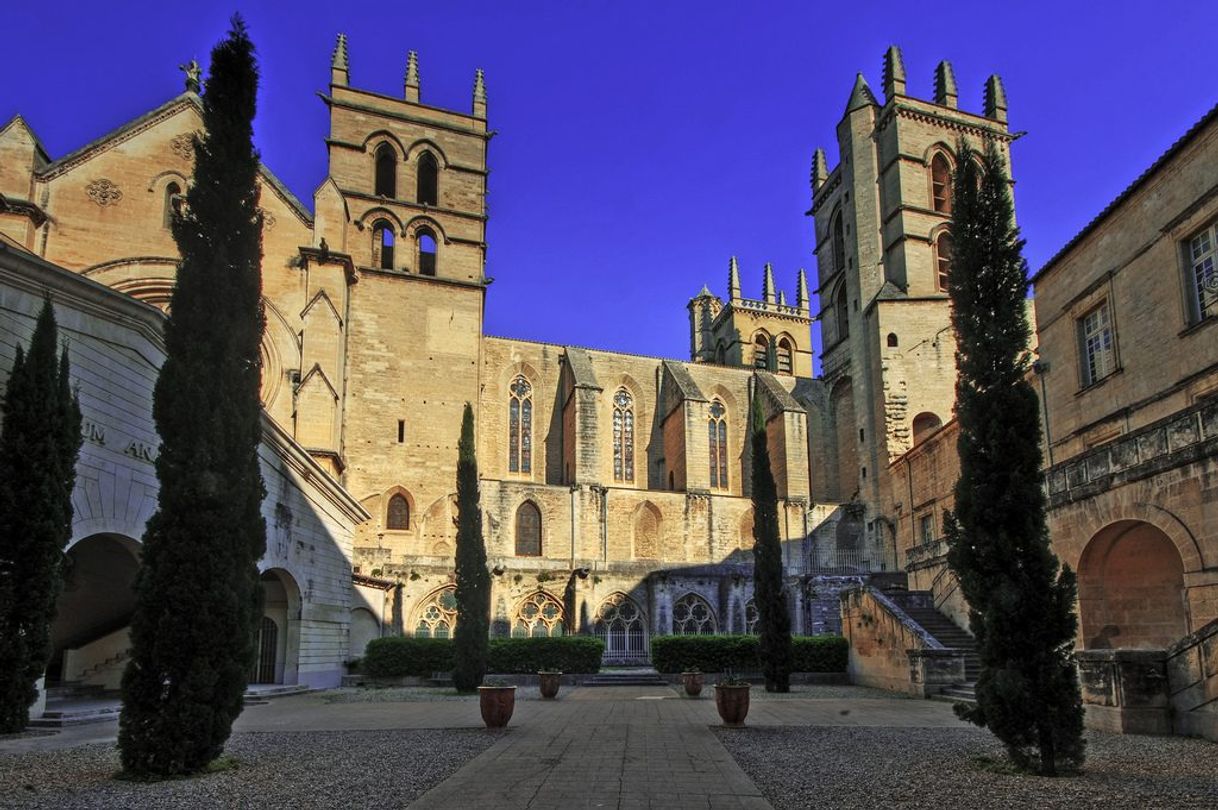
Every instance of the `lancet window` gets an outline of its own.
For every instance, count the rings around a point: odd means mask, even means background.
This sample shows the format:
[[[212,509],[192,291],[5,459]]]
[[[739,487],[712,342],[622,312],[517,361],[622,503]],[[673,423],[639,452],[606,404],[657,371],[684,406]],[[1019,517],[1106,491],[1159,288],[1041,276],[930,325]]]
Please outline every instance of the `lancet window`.
[[[393,146],[388,143],[382,143],[375,151],[375,168],[374,195],[393,199],[396,195],[396,178],[397,158]]]
[[[518,375],[513,381],[510,387],[509,412],[509,472],[531,473],[532,437],[532,406],[531,385],[523,375]]]
[[[621,388],[614,394],[612,423],[613,439],[613,464],[614,480],[618,482],[634,482],[634,422],[635,418],[632,397],[625,388]]]
[[[769,342],[767,336],[763,334],[758,334],[754,339],[754,347],[753,364],[755,368],[762,369],[769,369]]]
[[[727,461],[728,454],[727,443],[727,430],[726,409],[720,400],[714,400],[709,407],[708,431],[710,466],[710,484],[712,488],[723,489],[728,488]]]
[[[408,499],[403,495],[399,493],[394,495],[389,499],[387,511],[386,528],[390,530],[408,530],[410,526],[410,509]]]
[[[379,220],[373,225],[372,250],[373,266],[383,269],[392,269],[394,265],[394,233],[391,225],[384,220]]]
[[[936,238],[935,247],[937,273],[936,278],[937,288],[942,291],[947,291],[949,282],[953,255],[954,241],[950,232],[944,231]]]
[[[429,228],[421,228],[417,233],[418,271],[421,275],[430,276],[436,276],[437,252],[436,239],[434,234]]]
[[[950,215],[952,208],[952,181],[950,164],[943,153],[937,152],[931,160],[931,185],[933,209],[937,212]]]
[[[438,201],[438,165],[434,156],[429,152],[424,151],[419,157],[417,171],[417,200],[419,204],[436,205]]]
[[[776,361],[776,369],[779,373],[792,374],[792,362],[793,352],[791,343],[788,339],[784,337],[777,342]]]
[[[515,550],[517,556],[541,556],[541,515],[537,506],[529,501],[524,501],[517,510],[516,517]]]

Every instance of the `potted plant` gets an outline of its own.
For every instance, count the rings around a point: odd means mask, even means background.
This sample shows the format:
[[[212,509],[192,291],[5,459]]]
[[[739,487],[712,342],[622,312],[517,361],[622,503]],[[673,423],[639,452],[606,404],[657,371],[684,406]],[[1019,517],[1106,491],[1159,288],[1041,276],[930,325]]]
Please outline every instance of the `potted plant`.
[[[725,726],[732,727],[742,727],[749,709],[750,685],[748,681],[738,676],[729,673],[725,678],[715,685],[715,698],[717,710]]]
[[[550,669],[538,670],[539,685],[541,697],[547,699],[555,699],[560,688],[562,672],[558,670]]]
[[[691,668],[680,673],[686,696],[697,697],[702,691],[704,682],[703,675],[699,669],[695,668]]]
[[[505,727],[513,714],[516,687],[497,679],[488,679],[483,685],[478,687],[480,702],[481,715],[487,727],[492,729]]]

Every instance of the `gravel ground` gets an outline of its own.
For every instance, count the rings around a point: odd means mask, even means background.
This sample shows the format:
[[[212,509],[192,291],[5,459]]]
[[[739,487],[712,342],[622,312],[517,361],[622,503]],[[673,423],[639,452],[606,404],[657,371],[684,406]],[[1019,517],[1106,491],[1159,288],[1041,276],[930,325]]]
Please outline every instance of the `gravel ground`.
[[[503,732],[476,730],[400,730],[234,734],[225,751],[239,762],[236,768],[196,778],[152,783],[132,783],[112,778],[119,768],[118,751],[113,745],[87,745],[59,751],[0,756],[0,808],[303,808],[402,807],[444,779],[495,742]]]
[[[479,699],[476,694],[459,694],[454,688],[434,687],[401,687],[379,688],[342,688],[328,690],[322,694],[325,702],[331,704],[363,703],[406,702],[467,701],[475,702]],[[515,700],[540,700],[539,687],[517,686]]]
[[[1005,773],[982,760],[1004,762],[1002,746],[987,732],[979,729],[919,728],[786,727],[776,728],[714,729],[722,743],[777,810],[816,807],[851,808],[903,807],[944,809],[985,807],[1058,808],[1157,808],[1218,807],[1218,745],[1195,739],[1088,733],[1088,759],[1081,777],[1053,779]]]

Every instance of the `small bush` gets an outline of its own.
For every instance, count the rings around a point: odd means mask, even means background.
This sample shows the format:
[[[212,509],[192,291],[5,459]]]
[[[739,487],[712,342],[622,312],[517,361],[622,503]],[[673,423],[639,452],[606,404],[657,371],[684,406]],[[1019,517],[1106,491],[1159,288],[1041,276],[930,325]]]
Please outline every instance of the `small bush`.
[[[651,641],[651,655],[653,664],[659,672],[674,673],[695,669],[707,672],[744,671],[761,671],[758,638],[752,635],[715,635],[699,636],[674,635],[654,637]],[[793,672],[843,672],[847,669],[848,643],[844,638],[836,636],[817,636],[813,637],[792,637]]]
[[[567,637],[491,639],[488,653],[488,672],[505,674],[534,673],[543,669],[555,669],[570,673],[594,673],[599,671],[604,644],[600,639],[584,636]],[[454,666],[453,645],[451,639],[428,639],[404,637],[387,637],[373,640],[369,643],[361,664],[362,671],[371,678],[383,678],[407,676],[430,677],[437,672],[451,672]]]

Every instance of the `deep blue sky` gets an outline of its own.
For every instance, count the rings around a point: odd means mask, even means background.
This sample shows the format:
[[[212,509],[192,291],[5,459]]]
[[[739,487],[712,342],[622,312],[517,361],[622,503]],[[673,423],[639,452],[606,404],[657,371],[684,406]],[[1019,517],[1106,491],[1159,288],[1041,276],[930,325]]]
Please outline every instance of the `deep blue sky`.
[[[688,356],[687,302],[704,283],[724,295],[728,256],[739,255],[746,295],[759,296],[762,263],[773,262],[778,286],[792,295],[798,266],[814,274],[808,179],[812,150],[821,145],[836,165],[835,131],[857,70],[880,92],[882,53],[891,42],[903,47],[911,95],[930,97],[936,61],[947,57],[954,63],[964,110],[980,110],[984,77],[998,71],[1008,91],[1011,128],[1029,132],[1013,148],[1017,212],[1035,270],[1216,102],[1212,40],[1218,25],[1218,4],[1209,2],[944,4],[936,10],[919,3],[605,2],[500,0],[411,3],[117,2],[21,3],[7,13],[0,90],[0,122],[22,112],[53,156],[60,156],[178,93],[183,85],[177,65],[196,55],[203,63],[235,7],[243,11],[258,49],[262,73],[257,137],[265,162],[310,208],[313,189],[324,179],[327,112],[315,92],[325,90],[335,33],[349,34],[353,85],[385,93],[400,94],[407,50],[419,51],[424,103],[468,111],[474,68],[486,69],[492,129],[488,274],[496,278],[487,305],[487,333],[677,357]]]

